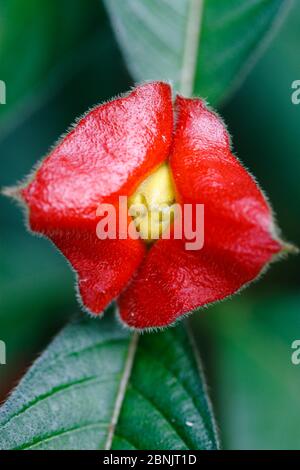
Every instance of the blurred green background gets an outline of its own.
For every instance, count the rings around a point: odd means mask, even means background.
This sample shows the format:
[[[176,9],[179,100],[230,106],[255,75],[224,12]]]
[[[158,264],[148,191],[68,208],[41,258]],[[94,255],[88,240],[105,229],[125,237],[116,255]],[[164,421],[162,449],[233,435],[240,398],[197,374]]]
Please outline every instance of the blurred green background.
[[[12,185],[23,178],[77,116],[93,105],[127,90],[133,83],[126,68],[103,7],[99,0],[73,0],[71,9],[68,0],[29,0],[25,3],[19,0],[0,0],[0,79],[7,83],[7,105],[0,105],[0,186]],[[232,449],[247,448],[300,449],[299,425],[300,421],[300,367],[291,363],[291,342],[300,337],[299,258],[292,257],[275,264],[263,278],[238,296],[203,311],[193,318],[224,447]],[[278,35],[237,92],[220,110],[231,132],[235,151],[259,181],[271,200],[284,236],[300,246],[299,202],[300,198],[300,107],[291,103],[291,83],[300,77],[299,42],[300,2],[296,2]],[[2,196],[0,202],[0,338],[7,344],[7,365],[0,367],[0,396],[2,400],[33,360],[78,307],[75,300],[72,274],[64,260],[46,240],[34,237],[25,230],[22,211]]]

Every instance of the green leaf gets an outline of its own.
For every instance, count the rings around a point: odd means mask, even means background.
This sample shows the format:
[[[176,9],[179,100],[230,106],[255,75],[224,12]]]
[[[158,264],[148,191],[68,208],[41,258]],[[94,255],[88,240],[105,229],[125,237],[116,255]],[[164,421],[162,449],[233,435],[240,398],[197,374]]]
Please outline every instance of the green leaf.
[[[229,0],[223,1],[215,0],[125,0],[121,2],[117,0],[104,0],[115,31],[133,77],[138,81],[153,79],[172,81],[177,91],[186,96],[199,95],[207,98],[213,104],[219,103],[246,73],[269,36],[269,32],[277,22],[277,18],[282,19],[284,11],[291,2],[279,0]]]
[[[182,325],[164,332],[139,336],[121,328],[110,310],[102,320],[84,318],[72,323],[64,329],[31,368],[7,401],[0,410],[0,449],[202,449],[218,448],[218,442],[214,421],[198,361],[190,338]]]

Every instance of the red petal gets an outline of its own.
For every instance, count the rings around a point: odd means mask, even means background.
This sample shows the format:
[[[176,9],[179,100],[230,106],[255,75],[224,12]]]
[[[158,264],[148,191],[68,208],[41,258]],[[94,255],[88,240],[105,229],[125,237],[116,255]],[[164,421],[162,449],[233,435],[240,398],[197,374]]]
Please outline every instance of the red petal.
[[[119,194],[130,194],[148,173],[167,158],[172,136],[173,116],[170,86],[159,81],[139,86],[127,96],[96,107],[80,120],[71,132],[67,134],[43,162],[35,174],[32,181],[21,193],[30,208],[30,221],[34,230],[62,227],[73,228],[79,225],[86,227],[88,221],[94,221],[97,207],[99,203]]]
[[[170,162],[173,173],[178,199],[183,203],[203,203],[205,212],[204,249],[196,251],[186,251],[183,240],[159,240],[151,250],[141,266],[134,280],[120,298],[121,317],[125,323],[137,328],[164,326],[173,322],[184,313],[211,302],[222,299],[238,290],[245,284],[256,278],[264,267],[281,248],[280,242],[276,239],[274,226],[270,209],[262,193],[253,179],[231,153],[229,136],[220,118],[205,107],[204,103],[200,100],[176,98],[177,124]]]
[[[55,244],[68,260],[78,276],[78,288],[83,305],[93,314],[101,313],[106,306],[115,298],[116,298],[136,270],[143,258],[145,253],[145,244],[140,240],[134,240],[130,239],[122,240],[100,240],[97,238],[94,230],[56,230],[46,234]]]
[[[157,82],[138,87],[127,96],[97,107],[87,114],[59,144],[41,164],[29,185],[22,191],[22,195],[28,205],[31,229],[44,234],[51,239],[68,259],[78,275],[79,290],[84,304],[92,313],[99,313],[114,298],[120,293],[140,263],[145,253],[145,244],[139,240],[99,240],[96,235],[96,211],[100,202],[116,202],[116,196],[130,194],[148,173],[167,158],[172,137],[173,115],[170,87],[166,84]]]
[[[203,203],[205,208],[205,238],[208,243],[226,249],[242,252],[250,245],[259,249],[263,249],[265,236],[273,241],[276,231],[270,207],[256,182],[239,161],[231,152],[229,135],[221,119],[213,112],[208,109],[202,100],[177,97],[176,103],[177,125],[170,162],[179,201],[186,203]],[[254,247],[248,255],[256,257]]]

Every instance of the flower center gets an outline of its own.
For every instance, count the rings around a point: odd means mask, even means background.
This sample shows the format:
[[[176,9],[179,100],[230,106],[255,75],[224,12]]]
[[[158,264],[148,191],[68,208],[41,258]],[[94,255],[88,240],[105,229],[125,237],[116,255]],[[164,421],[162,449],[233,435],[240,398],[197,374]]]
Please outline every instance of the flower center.
[[[146,178],[139,186],[136,191],[129,199],[129,213],[133,218],[137,230],[139,231],[141,238],[150,243],[159,238],[163,232],[170,224],[173,220],[174,214],[173,204],[175,200],[175,194],[170,170],[168,164],[164,163],[153,173]]]

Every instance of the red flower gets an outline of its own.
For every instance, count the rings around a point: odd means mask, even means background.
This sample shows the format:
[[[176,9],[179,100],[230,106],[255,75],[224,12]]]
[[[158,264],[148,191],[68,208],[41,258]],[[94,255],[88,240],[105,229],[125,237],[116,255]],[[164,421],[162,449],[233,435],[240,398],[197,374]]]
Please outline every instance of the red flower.
[[[157,82],[139,86],[126,96],[96,107],[81,119],[41,164],[26,187],[21,188],[21,195],[29,210],[29,221],[31,229],[49,237],[66,257],[78,275],[78,287],[84,307],[94,314],[99,314],[117,296],[122,321],[134,328],[160,327],[170,324],[184,314],[202,306],[229,296],[257,277],[276,254],[282,250],[282,244],[277,236],[270,207],[255,181],[231,152],[229,135],[221,119],[207,107],[201,99],[186,99],[178,95],[173,106],[169,84]],[[131,196],[150,174],[167,160],[175,189],[176,201],[181,204],[205,204],[205,240],[203,249],[188,252],[185,246],[186,240],[160,239],[150,246],[140,239],[99,240],[96,235],[97,218],[96,211],[99,203],[113,203],[116,207],[119,195]]]

